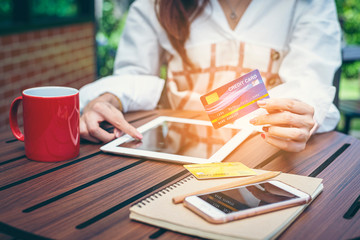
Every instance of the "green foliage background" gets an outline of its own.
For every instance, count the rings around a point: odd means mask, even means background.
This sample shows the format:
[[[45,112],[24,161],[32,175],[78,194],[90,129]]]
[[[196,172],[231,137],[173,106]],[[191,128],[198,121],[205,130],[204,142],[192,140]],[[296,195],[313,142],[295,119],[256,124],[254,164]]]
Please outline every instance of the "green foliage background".
[[[0,0],[0,25],[3,21],[7,21],[11,19],[11,15],[12,7],[11,0]]]
[[[343,31],[344,43],[348,45],[360,45],[360,4],[359,0],[336,0],[336,3],[338,15]],[[360,61],[354,63],[344,64],[342,70],[343,76],[341,77],[348,79],[358,79],[359,77],[360,65]]]
[[[76,15],[78,10],[76,0],[54,0],[50,1],[38,0],[32,0],[32,2],[31,7],[32,5],[31,13],[33,16],[42,17],[69,17],[74,16]]]
[[[125,25],[127,14],[127,10],[120,18],[116,18],[114,14],[113,15],[115,5],[113,0],[103,0],[103,14],[101,19],[98,25],[98,31],[96,35],[97,49],[97,70],[99,77],[102,77],[110,75],[113,73],[113,67],[118,43],[122,32]]]

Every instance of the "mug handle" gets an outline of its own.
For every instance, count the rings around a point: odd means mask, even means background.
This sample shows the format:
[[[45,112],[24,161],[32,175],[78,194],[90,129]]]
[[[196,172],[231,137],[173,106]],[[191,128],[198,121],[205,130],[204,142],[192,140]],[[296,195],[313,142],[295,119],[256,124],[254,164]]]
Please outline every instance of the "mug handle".
[[[18,125],[18,121],[17,116],[19,104],[22,102],[22,96],[15,98],[11,105],[10,109],[9,118],[10,126],[13,134],[18,140],[23,141],[24,141],[24,136],[20,129]]]

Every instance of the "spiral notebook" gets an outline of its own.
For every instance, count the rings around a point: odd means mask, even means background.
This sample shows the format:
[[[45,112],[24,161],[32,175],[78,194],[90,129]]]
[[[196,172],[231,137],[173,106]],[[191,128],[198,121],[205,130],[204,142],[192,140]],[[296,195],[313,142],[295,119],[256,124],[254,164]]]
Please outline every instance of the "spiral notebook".
[[[308,205],[304,205],[281,210],[223,224],[211,224],[200,217],[180,204],[176,205],[172,203],[172,198],[176,196],[227,183],[236,180],[235,178],[204,180],[197,180],[194,176],[189,176],[141,201],[130,208],[130,219],[178,232],[200,237],[214,239],[271,239],[275,238],[289,226],[300,214]],[[313,200],[320,194],[323,188],[322,179],[290,174],[282,173],[274,179],[281,181],[310,194]],[[265,172],[260,170],[255,170],[259,172]]]

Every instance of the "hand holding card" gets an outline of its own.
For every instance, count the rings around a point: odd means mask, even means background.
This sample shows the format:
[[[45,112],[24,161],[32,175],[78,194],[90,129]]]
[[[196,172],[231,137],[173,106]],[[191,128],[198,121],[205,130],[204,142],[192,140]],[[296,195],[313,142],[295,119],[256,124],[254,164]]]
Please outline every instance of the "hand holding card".
[[[253,71],[248,73],[202,96],[200,99],[209,117],[214,128],[219,128],[236,120],[250,113],[259,108],[257,101],[268,98],[270,97],[265,87],[265,85],[258,70]]]

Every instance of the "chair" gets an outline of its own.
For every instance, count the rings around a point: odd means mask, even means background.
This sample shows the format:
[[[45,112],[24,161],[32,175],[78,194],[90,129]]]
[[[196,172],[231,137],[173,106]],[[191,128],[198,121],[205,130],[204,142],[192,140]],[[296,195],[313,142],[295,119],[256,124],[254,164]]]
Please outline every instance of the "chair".
[[[351,124],[351,120],[354,118],[360,118],[360,100],[343,100],[339,102],[339,108],[342,113],[343,113],[345,120],[344,129],[341,131],[347,134],[349,132]]]
[[[339,107],[340,112],[344,114],[345,122],[344,129],[341,131],[347,134],[348,134],[350,129],[351,124],[351,120],[354,118],[360,118],[360,99],[356,100],[339,100],[338,98],[338,94],[336,94],[335,101],[334,99],[334,104]],[[348,63],[358,61],[360,60],[360,46],[347,46],[342,49],[342,62],[344,63]],[[337,92],[338,93],[339,84],[341,72],[341,68],[335,73],[334,80],[334,84],[337,88]]]

